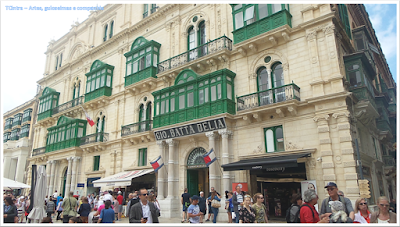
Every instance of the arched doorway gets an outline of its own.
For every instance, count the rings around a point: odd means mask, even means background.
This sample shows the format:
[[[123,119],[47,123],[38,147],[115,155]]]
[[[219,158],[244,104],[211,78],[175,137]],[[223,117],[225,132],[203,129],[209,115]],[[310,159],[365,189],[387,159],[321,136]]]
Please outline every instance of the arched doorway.
[[[196,147],[198,148],[193,149],[189,155],[187,161],[187,184],[188,192],[191,196],[195,195],[199,195],[199,191],[204,191],[207,196],[207,190],[209,187],[209,173],[203,158],[203,154],[207,153],[205,149],[201,147]]]
[[[65,191],[67,176],[67,172],[68,168],[66,168],[64,174],[64,176],[63,176],[61,184],[62,188],[62,194],[61,194],[64,199],[65,195]]]

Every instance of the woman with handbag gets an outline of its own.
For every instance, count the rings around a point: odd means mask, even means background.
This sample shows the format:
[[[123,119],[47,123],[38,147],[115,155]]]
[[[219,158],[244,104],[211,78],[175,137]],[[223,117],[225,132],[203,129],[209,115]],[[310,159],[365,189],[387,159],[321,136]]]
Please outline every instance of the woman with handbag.
[[[211,206],[212,212],[214,216],[213,219],[213,223],[216,223],[217,215],[218,215],[219,207],[221,206],[220,202],[221,200],[216,191],[213,191],[208,199],[209,200],[211,201]]]
[[[56,220],[62,220],[62,218],[60,218],[60,214],[61,214],[63,210],[62,206],[63,202],[63,198],[61,198],[58,204],[57,209],[57,214],[58,212]]]
[[[83,223],[88,223],[88,216],[91,210],[91,207],[89,203],[88,202],[88,198],[86,197],[82,197],[82,203],[79,208],[79,212],[78,213],[80,214],[80,218],[81,218]]]
[[[252,207],[254,209],[256,216],[255,216],[257,223],[268,223],[267,213],[266,212],[267,210],[264,204],[263,205],[264,200],[264,196],[260,193],[256,193],[254,196],[254,200],[255,202]]]

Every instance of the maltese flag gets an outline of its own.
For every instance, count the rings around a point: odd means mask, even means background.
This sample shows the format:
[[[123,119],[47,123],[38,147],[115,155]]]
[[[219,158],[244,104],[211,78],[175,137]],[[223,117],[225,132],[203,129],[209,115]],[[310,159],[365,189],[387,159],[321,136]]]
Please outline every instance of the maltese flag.
[[[86,118],[88,122],[91,127],[95,124],[94,122],[90,117],[88,113],[84,110],[85,112]]]
[[[155,171],[156,173],[162,166],[163,168],[164,164],[162,160],[161,155],[155,160],[156,161],[150,162],[150,163]]]
[[[203,156],[205,162],[207,167],[211,164],[216,160],[216,158],[213,148],[209,151],[209,152],[204,155]]]

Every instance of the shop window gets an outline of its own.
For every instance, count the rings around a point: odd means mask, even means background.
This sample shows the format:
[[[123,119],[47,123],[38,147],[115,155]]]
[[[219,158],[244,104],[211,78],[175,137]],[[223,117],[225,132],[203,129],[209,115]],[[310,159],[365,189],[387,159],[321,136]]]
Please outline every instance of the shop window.
[[[139,149],[138,165],[139,166],[147,166],[147,148],[141,148],[143,149]]]
[[[100,156],[94,156],[94,158],[93,171],[99,171],[100,161]]]
[[[109,65],[104,63],[99,60],[95,60],[92,65],[90,72],[85,74],[87,78],[86,87],[85,102],[86,102],[104,95],[107,96],[111,96],[112,88],[112,84],[113,72],[114,66]]]
[[[266,152],[273,152],[280,151],[284,151],[284,141],[283,130],[282,126],[274,126],[276,127],[266,128],[264,130],[265,142]]]

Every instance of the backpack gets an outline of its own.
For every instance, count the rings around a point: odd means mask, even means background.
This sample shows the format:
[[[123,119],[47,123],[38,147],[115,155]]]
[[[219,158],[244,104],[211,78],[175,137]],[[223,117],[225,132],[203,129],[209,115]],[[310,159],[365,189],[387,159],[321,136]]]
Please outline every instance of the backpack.
[[[341,204],[343,204],[345,213],[349,216],[349,214],[347,210],[346,205],[344,201],[345,201],[343,196],[339,196],[339,201],[343,203]],[[325,204],[326,209],[328,206],[329,208],[329,197],[327,198],[323,201]]]
[[[300,206],[292,204],[286,211],[286,219],[287,223],[300,223],[299,214],[300,210]],[[293,207],[297,207],[299,208],[297,212],[296,212],[294,216],[293,216],[291,211]]]

